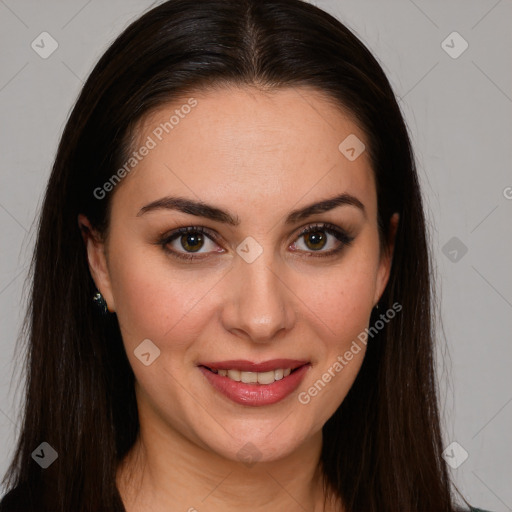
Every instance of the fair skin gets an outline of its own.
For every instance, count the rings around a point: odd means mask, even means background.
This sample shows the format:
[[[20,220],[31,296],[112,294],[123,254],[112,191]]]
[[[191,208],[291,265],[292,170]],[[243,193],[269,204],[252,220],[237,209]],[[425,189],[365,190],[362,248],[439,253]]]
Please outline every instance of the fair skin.
[[[268,93],[245,87],[194,94],[199,104],[177,124],[114,190],[108,237],[103,241],[84,233],[91,273],[111,312],[117,313],[126,352],[135,375],[141,435],[117,472],[117,485],[128,512],[161,511],[238,512],[242,510],[276,512],[283,510],[321,512],[324,497],[317,468],[322,444],[322,427],[345,398],[363,362],[363,349],[307,405],[298,401],[298,394],[310,388],[369,324],[371,311],[383,293],[389,277],[393,245],[391,239],[384,251],[379,248],[376,189],[367,151],[351,162],[337,148],[350,133],[368,144],[360,128],[313,90],[284,88]],[[237,404],[213,388],[198,368],[197,362],[242,359],[259,362],[280,358],[307,360],[311,366],[297,390],[277,403],[258,407]],[[202,226],[219,236],[217,241],[204,236],[197,260],[180,260],[168,254],[158,242],[162,235],[185,226]],[[236,226],[162,207],[137,215],[143,206],[169,195],[200,201],[229,212],[241,222]],[[356,197],[365,208],[347,204],[286,224],[285,219],[289,212],[344,193]],[[331,256],[317,257],[343,245],[333,234],[317,229],[327,239],[324,247],[311,234],[299,236],[304,227],[330,222],[354,237],[353,242]],[[165,122],[186,100],[158,109],[140,123],[138,144],[142,144],[160,122]],[[160,349],[160,356],[146,367],[133,352],[144,339],[149,339]],[[263,251],[250,264],[235,250],[250,235]],[[183,246],[179,236],[166,247],[182,254],[191,253],[190,246]],[[244,464],[237,455],[244,446],[254,454],[255,464]],[[79,216],[80,226],[91,228],[86,218]],[[399,217],[393,216],[391,228],[394,234]]]

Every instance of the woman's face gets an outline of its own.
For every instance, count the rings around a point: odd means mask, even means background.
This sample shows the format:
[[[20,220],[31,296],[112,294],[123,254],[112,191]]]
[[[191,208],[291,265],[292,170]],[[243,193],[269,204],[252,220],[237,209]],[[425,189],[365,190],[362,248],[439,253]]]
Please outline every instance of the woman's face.
[[[138,152],[137,162],[113,191],[110,227],[104,253],[102,244],[88,244],[89,258],[94,280],[118,318],[128,358],[135,374],[139,412],[154,429],[172,434],[234,461],[242,455],[268,462],[287,455],[314,437],[344,399],[361,367],[366,345],[348,361],[344,356],[368,325],[370,315],[387,282],[391,259],[379,251],[376,191],[368,154],[360,144],[367,144],[365,133],[312,89],[281,89],[268,94],[245,87],[194,95],[154,112],[142,122],[133,150]],[[172,236],[177,228],[198,227],[205,231]],[[172,196],[193,204],[180,210]],[[257,375],[250,364],[269,363]],[[346,200],[313,207],[344,194]],[[288,376],[282,370],[304,365]],[[233,371],[214,373],[203,366]],[[261,383],[236,382],[240,378]],[[312,233],[300,234],[312,225]]]

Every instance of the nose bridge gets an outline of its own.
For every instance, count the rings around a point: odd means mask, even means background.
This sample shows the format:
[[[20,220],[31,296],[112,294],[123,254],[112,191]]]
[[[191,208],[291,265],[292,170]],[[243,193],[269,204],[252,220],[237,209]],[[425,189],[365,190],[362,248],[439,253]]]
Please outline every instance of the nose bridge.
[[[225,319],[225,325],[227,329],[242,332],[252,340],[258,342],[270,341],[283,329],[289,329],[293,320],[293,311],[289,294],[278,273],[279,262],[275,262],[275,255],[273,249],[263,247],[253,240],[246,240],[237,248],[237,252],[240,256],[233,270],[231,279],[236,283],[233,287],[234,292],[230,309],[231,313]]]

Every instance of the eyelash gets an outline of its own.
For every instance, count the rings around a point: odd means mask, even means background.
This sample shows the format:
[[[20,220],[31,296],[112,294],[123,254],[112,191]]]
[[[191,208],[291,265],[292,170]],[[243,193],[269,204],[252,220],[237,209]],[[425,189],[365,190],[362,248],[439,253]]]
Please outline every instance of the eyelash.
[[[182,253],[172,250],[167,247],[171,242],[183,235],[191,233],[199,233],[206,236],[218,244],[219,237],[213,232],[201,226],[189,226],[177,229],[170,233],[164,236],[158,241],[158,245],[162,246],[165,252],[178,259],[187,260],[202,260],[209,256],[198,256],[194,253]],[[297,239],[311,233],[319,231],[323,231],[337,238],[341,245],[337,248],[326,252],[308,251],[299,250],[298,252],[306,252],[310,255],[314,255],[314,257],[331,257],[342,251],[346,247],[350,246],[354,240],[353,236],[348,235],[345,231],[334,225],[329,223],[322,223],[308,226],[300,232]]]

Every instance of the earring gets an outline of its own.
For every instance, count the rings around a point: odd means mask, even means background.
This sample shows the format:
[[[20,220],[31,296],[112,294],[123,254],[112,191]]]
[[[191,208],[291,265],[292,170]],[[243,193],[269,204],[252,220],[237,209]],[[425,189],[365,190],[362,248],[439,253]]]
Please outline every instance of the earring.
[[[379,308],[379,304],[377,301],[377,303],[374,307],[374,309],[378,310]]]
[[[93,297],[93,300],[99,309],[102,314],[107,314],[108,310],[107,303],[101,293],[98,290]]]

